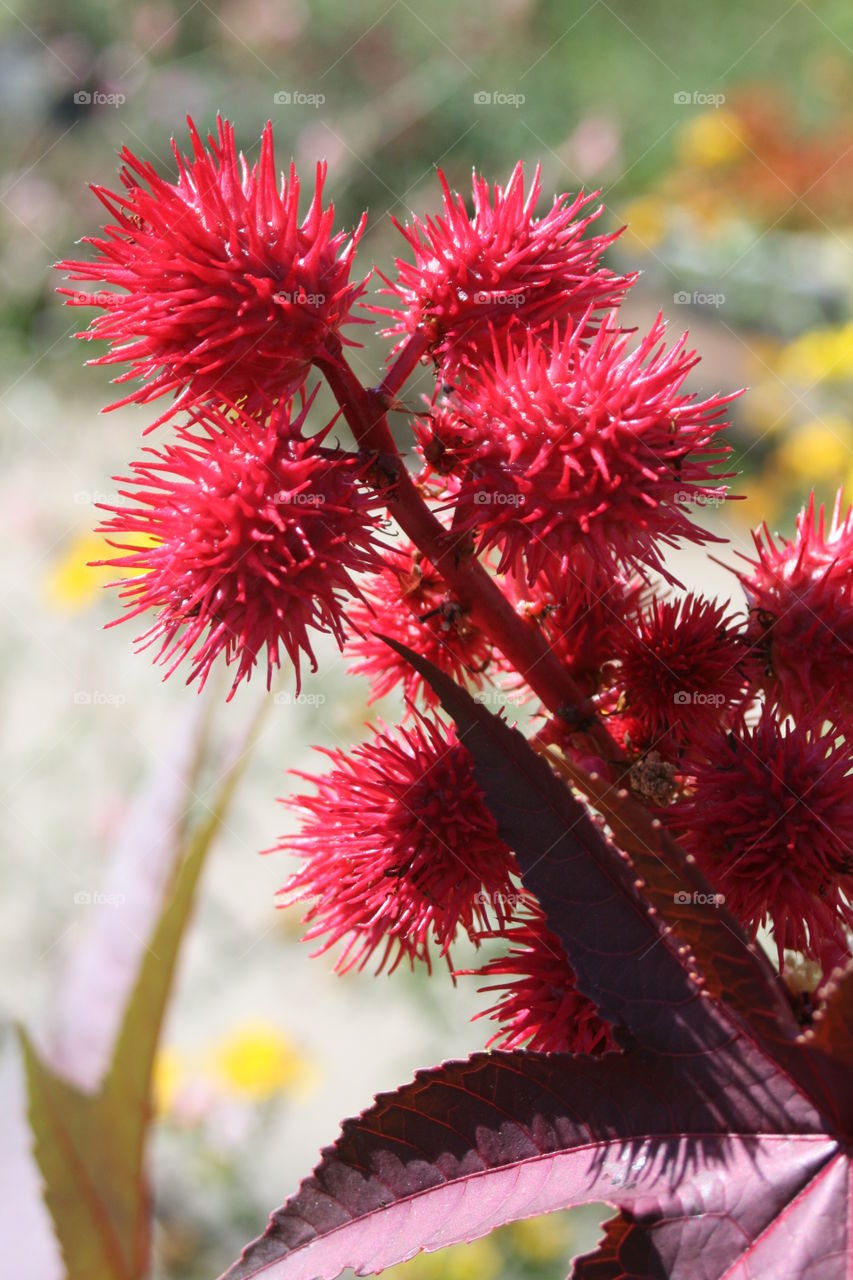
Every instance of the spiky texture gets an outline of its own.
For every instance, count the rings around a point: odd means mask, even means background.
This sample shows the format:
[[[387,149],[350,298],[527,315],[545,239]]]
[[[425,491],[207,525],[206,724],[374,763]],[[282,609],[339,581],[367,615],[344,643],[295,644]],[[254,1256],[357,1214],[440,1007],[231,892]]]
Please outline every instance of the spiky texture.
[[[141,377],[144,384],[116,403],[147,403],[170,391],[178,393],[177,405],[204,397],[253,404],[258,396],[284,397],[303,383],[313,358],[352,316],[352,308],[365,286],[350,282],[350,269],[364,219],[351,237],[333,230],[334,209],[321,206],[326,164],[318,164],[315,189],[305,219],[298,221],[300,182],[293,167],[278,187],[271,124],[264,130],[259,161],[251,167],[236,150],[232,125],[217,117],[217,133],[204,143],[189,119],[193,156],[184,158],[173,140],[172,145],[178,168],[178,183],[167,182],[152,165],[123,148],[121,180],[126,192],[118,195],[98,185],[91,188],[115,221],[105,227],[103,236],[83,239],[98,252],[94,261],[68,260],[57,264],[76,281],[102,281],[117,292],[64,290],[73,306],[98,306],[104,310],[79,337],[108,340],[112,348],[91,364],[130,364],[117,383]]]
[[[753,535],[758,558],[749,561],[751,571],[738,574],[751,609],[748,634],[761,660],[763,683],[770,696],[784,710],[797,717],[829,696],[849,716],[853,683],[853,507],[843,514],[842,491],[837,491],[831,522],[827,531],[823,505],[815,515],[814,493],[797,517],[795,538],[774,540],[766,525]]]
[[[530,584],[512,578],[508,580],[517,611],[540,626],[550,645],[584,693],[590,697],[600,692],[612,679],[611,665],[617,652],[620,634],[627,628],[643,597],[645,586],[639,577],[628,579],[617,573],[606,574],[596,565],[588,565],[582,574],[576,570],[567,556],[551,565]]]
[[[353,606],[348,615],[359,633],[347,645],[348,651],[361,659],[350,670],[369,676],[372,682],[371,702],[399,686],[408,701],[422,700],[425,705],[435,706],[438,700],[430,687],[407,661],[390,649],[380,637],[389,636],[422,655],[459,682],[481,688],[492,657],[492,647],[486,636],[477,628],[435,568],[409,543],[388,553],[384,569],[363,585],[364,601]]]
[[[204,682],[219,656],[238,665],[231,694],[265,653],[268,686],[282,646],[295,668],[298,689],[301,654],[316,668],[310,629],[330,632],[341,645],[344,639],[344,601],[358,591],[351,574],[375,568],[380,563],[370,500],[360,487],[357,457],[322,445],[327,431],[307,440],[300,435],[311,401],[292,420],[289,405],[275,407],[264,424],[237,411],[196,410],[189,426],[178,429],[175,442],[160,450],[148,448],[146,460],[132,464],[132,476],[116,479],[137,489],[121,491],[129,505],[103,507],[113,515],[102,527],[111,546],[124,553],[103,562],[127,574],[119,583],[131,619],[152,609],[157,618],[140,640],[141,647],[158,644],[155,660],[168,665],[167,676],[187,657],[193,663],[188,679]]]
[[[300,832],[283,840],[281,847],[301,854],[306,862],[281,891],[289,901],[311,901],[306,939],[324,938],[321,952],[343,941],[336,969],[361,968],[379,950],[378,971],[390,963],[392,971],[402,959],[428,961],[431,938],[446,955],[459,927],[474,936],[495,918],[502,924],[514,866],[513,856],[501,840],[474,775],[473,758],[451,729],[418,713],[410,727],[373,729],[373,737],[348,755],[339,750],[324,751],[333,766],[324,776],[298,775],[315,786],[317,794],[300,796],[285,802],[299,813],[303,824]]]
[[[754,933],[762,924],[771,923],[781,966],[783,948],[818,956],[823,940],[853,925],[850,900],[853,889],[853,789],[850,784],[853,751],[818,710],[796,725],[784,722],[766,706],[757,725],[720,735],[707,760],[697,765],[691,798],[666,812],[686,849],[692,853],[735,915]]]
[[[473,216],[469,216],[462,196],[453,192],[439,169],[444,204],[443,217],[413,218],[411,226],[398,226],[414,253],[414,263],[397,258],[398,276],[389,289],[403,303],[399,310],[376,309],[396,321],[386,332],[390,336],[422,335],[445,377],[453,377],[461,366],[477,366],[492,355],[492,332],[502,334],[517,324],[536,329],[558,320],[588,318],[590,312],[615,305],[635,278],[620,277],[599,265],[603,254],[616,235],[585,236],[586,231],[602,211],[602,206],[589,210],[595,196],[560,196],[546,215],[538,220],[533,213],[541,190],[538,166],[526,198],[522,163],[517,164],[505,187],[495,184],[493,191],[483,177],[473,176]]]
[[[655,750],[665,759],[677,762],[700,755],[707,740],[718,736],[721,724],[728,724],[743,701],[749,685],[750,655],[736,616],[727,612],[726,604],[691,594],[676,600],[655,599],[650,606],[637,614],[632,625],[621,628],[616,637],[616,654],[621,662],[615,685],[621,694],[621,709],[631,726],[631,746],[642,751]]]
[[[699,543],[721,541],[688,517],[689,503],[721,500],[725,493],[714,467],[729,451],[717,438],[729,396],[698,401],[681,386],[698,359],[682,337],[668,352],[663,344],[665,325],[659,316],[649,333],[629,352],[629,339],[605,324],[587,345],[581,324],[550,345],[533,336],[495,352],[495,367],[484,367],[456,393],[451,448],[462,482],[456,502],[456,528],[480,529],[480,548],[500,548],[499,572],[526,567],[529,580],[568,555],[579,573],[592,561],[611,573],[614,567],[655,569],[669,577],[661,558],[661,545],[676,546],[681,539]]]
[[[491,932],[488,936],[510,942],[506,953],[492,958],[481,969],[460,971],[477,977],[506,979],[478,988],[481,992],[500,992],[496,1003],[475,1017],[488,1017],[500,1026],[487,1043],[506,1049],[522,1047],[543,1052],[600,1053],[616,1047],[609,1027],[600,1017],[594,1004],[576,988],[574,974],[559,939],[548,929],[543,913],[534,899],[525,893],[519,914],[506,929]]]

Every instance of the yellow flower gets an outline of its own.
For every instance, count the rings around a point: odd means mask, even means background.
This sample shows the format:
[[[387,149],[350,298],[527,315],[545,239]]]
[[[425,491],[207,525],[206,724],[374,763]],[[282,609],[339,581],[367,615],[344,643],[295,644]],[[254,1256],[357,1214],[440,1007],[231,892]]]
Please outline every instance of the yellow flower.
[[[308,1064],[288,1037],[272,1024],[260,1021],[246,1023],[234,1029],[220,1044],[214,1054],[214,1072],[218,1081],[229,1093],[253,1101],[263,1101],[283,1092],[302,1092],[313,1083],[313,1074]]]
[[[624,239],[633,251],[651,250],[664,239],[668,229],[668,203],[663,198],[653,195],[645,195],[630,201],[622,211],[622,216],[627,224]]]
[[[741,123],[734,112],[721,109],[707,111],[692,117],[682,126],[677,139],[676,149],[678,158],[683,164],[707,168],[717,167],[733,160],[743,151],[745,145]]]
[[[89,607],[100,595],[105,585],[121,578],[137,576],[145,570],[121,570],[105,566],[94,567],[93,562],[116,557],[124,553],[109,546],[104,537],[91,533],[77,535],[54,563],[46,577],[44,587],[47,600],[58,609],[77,611]],[[156,545],[158,540],[152,536],[139,535],[131,545],[143,548]]]
[[[853,379],[853,321],[837,328],[818,329],[806,332],[782,349],[778,362],[778,370],[781,376],[810,384],[825,380],[845,381]]]
[[[780,466],[792,476],[810,481],[834,480],[848,473],[853,465],[853,426],[847,419],[834,415],[827,415],[822,419],[815,419],[796,429],[778,448],[776,457]]]
[[[46,597],[51,604],[60,609],[74,611],[86,608],[99,596],[104,585],[116,577],[116,571],[108,568],[92,568],[88,562],[104,558],[110,552],[103,539],[90,532],[76,536],[51,567],[44,584]]]

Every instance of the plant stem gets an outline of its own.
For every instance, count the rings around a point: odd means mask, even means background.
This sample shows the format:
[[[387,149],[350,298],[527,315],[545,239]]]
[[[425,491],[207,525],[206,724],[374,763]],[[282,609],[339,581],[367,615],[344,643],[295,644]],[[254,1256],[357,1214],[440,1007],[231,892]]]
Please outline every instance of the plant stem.
[[[317,361],[363,453],[375,454],[374,483],[380,489],[389,514],[440,573],[472,619],[524,679],[545,706],[568,727],[569,732],[584,736],[607,763],[619,755],[611,736],[598,719],[594,707],[553,652],[538,627],[518,614],[476,556],[469,536],[448,531],[429,508],[408,471],[394,441],[385,413],[387,382],[380,388],[369,390],[362,385],[346,361],[340,348]],[[400,367],[411,371],[416,361],[411,361],[407,345],[398,359]],[[409,341],[418,351],[417,336]],[[395,376],[391,385],[400,384]]]

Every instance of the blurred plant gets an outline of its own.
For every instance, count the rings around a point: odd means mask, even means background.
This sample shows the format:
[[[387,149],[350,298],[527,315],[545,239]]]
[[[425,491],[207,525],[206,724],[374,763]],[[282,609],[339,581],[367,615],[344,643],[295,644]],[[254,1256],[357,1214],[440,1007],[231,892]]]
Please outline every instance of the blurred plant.
[[[296,801],[304,827],[281,843],[304,859],[284,893],[310,902],[308,937],[342,948],[337,967],[429,964],[431,944],[449,961],[455,934],[502,940],[507,950],[477,972],[502,979],[493,1014],[507,1049],[429,1071],[344,1126],[342,1138],[227,1275],[233,1280],[373,1270],[544,1211],[605,1198],[619,1208],[597,1253],[575,1264],[579,1280],[630,1257],[634,1274],[693,1277],[698,1249],[709,1279],[747,1266],[774,1275],[841,1275],[850,1251],[843,1204],[849,1173],[852,968],[844,968],[851,911],[849,700],[832,697],[832,673],[846,670],[853,603],[853,516],[837,506],[829,531],[810,505],[791,544],[759,539],[742,615],[680,587],[663,558],[666,548],[718,541],[690,512],[728,499],[722,429],[731,395],[699,400],[682,385],[698,359],[682,339],[667,347],[662,317],[636,340],[622,325],[619,305],[635,279],[601,265],[610,238],[590,235],[590,196],[561,197],[538,219],[539,173],[526,195],[520,166],[504,188],[474,176],[473,214],[442,178],[442,213],[401,230],[413,255],[386,284],[396,308],[375,306],[395,344],[378,386],[364,387],[344,353],[365,280],[349,283],[359,235],[335,231],[317,180],[307,217],[299,223],[295,171],[277,185],[269,130],[256,166],[237,158],[231,127],[222,121],[205,148],[198,135],[174,185],[125,152],[127,196],[104,198],[113,217],[95,263],[66,263],[74,275],[127,289],[70,298],[106,311],[85,336],[111,339],[110,363],[128,361],[140,403],[175,392],[157,427],[182,409],[190,418],[133,470],[144,485],[108,507],[114,567],[138,574],[121,587],[134,616],[150,608],[168,675],[187,658],[192,679],[237,664],[231,695],[261,661],[269,684],[281,643],[296,667],[320,630],[357,656],[379,694],[400,686],[410,700],[407,721],[350,750],[326,751],[333,767]],[[309,369],[324,377],[356,442],[328,444],[331,422],[309,435]],[[512,694],[529,700],[535,732],[529,740],[484,706]],[[811,1005],[784,983],[786,950],[816,964]],[[391,411],[411,418],[420,474],[411,474],[388,425]],[[419,363],[434,368],[435,394],[416,410],[402,396]],[[754,943],[760,928],[769,928],[780,972]],[[816,1218],[839,1224],[827,1242],[806,1227]],[[266,1043],[259,1056],[275,1078],[283,1059]]]

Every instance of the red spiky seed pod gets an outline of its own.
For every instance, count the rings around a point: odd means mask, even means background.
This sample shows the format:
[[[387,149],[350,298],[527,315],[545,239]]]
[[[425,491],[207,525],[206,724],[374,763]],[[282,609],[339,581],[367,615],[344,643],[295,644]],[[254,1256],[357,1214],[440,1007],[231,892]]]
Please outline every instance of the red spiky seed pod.
[[[302,831],[284,838],[278,847],[299,853],[306,861],[281,891],[289,903],[309,901],[307,940],[323,938],[322,953],[341,941],[344,945],[335,967],[342,972],[356,966],[362,969],[378,950],[378,972],[390,963],[391,971],[404,959],[429,963],[431,939],[446,956],[459,927],[474,937],[494,919],[502,923],[513,886],[514,859],[497,834],[497,827],[474,776],[473,758],[452,729],[417,712],[413,724],[390,730],[383,725],[349,755],[339,750],[323,750],[334,767],[324,776],[298,775],[314,785],[317,794],[297,796],[285,802],[301,815]]]
[[[358,632],[347,644],[347,651],[361,659],[349,668],[353,673],[367,675],[372,680],[371,702],[399,686],[407,700],[434,707],[439,701],[430,687],[406,660],[389,648],[380,637],[388,636],[420,654],[459,682],[480,689],[492,660],[492,646],[431,563],[408,542],[388,553],[382,570],[362,585],[364,599],[349,610],[349,618]]]
[[[615,568],[644,571],[651,567],[672,580],[661,557],[661,545],[676,547],[681,539],[701,544],[721,540],[688,517],[689,503],[721,502],[726,493],[714,468],[730,450],[716,438],[725,425],[720,419],[732,395],[699,400],[681,386],[699,358],[686,348],[686,335],[667,351],[663,342],[665,326],[660,315],[649,333],[629,352],[630,339],[607,324],[586,344],[581,325],[550,345],[531,335],[495,354],[494,367],[485,367],[456,394],[452,449],[462,478],[455,511],[456,528],[480,529],[479,549],[500,548],[499,572],[527,570],[528,581],[569,555],[578,571],[593,561],[609,573]]]
[[[771,707],[764,707],[758,724],[721,735],[695,768],[691,797],[665,812],[686,850],[694,855],[714,887],[724,895],[727,906],[753,934],[764,924],[771,924],[781,966],[784,948],[818,956],[823,940],[853,925],[853,789],[850,784],[853,750],[830,722],[825,709],[818,709],[795,725],[780,718]]]
[[[849,691],[853,685],[853,507],[842,516],[842,491],[838,490],[828,531],[823,506],[815,513],[814,493],[797,517],[794,539],[775,542],[766,525],[753,535],[757,557],[748,561],[751,571],[737,573],[749,603],[749,637],[761,662],[760,678],[770,697],[784,710],[798,718],[810,708],[831,696],[834,706],[849,715],[851,704]]]
[[[452,379],[462,365],[474,367],[491,358],[492,336],[520,324],[535,330],[557,319],[589,320],[590,313],[615,305],[636,277],[621,277],[601,266],[602,254],[618,234],[589,236],[585,235],[603,208],[588,209],[596,196],[560,196],[541,220],[533,214],[541,190],[538,166],[526,198],[522,164],[518,163],[505,187],[495,184],[493,191],[482,177],[473,176],[473,216],[469,216],[461,196],[452,192],[443,173],[439,170],[444,206],[443,216],[414,218],[410,227],[395,223],[413,250],[414,262],[397,259],[398,275],[387,291],[401,299],[401,310],[374,308],[396,321],[385,333],[405,340],[417,334],[446,377]]]
[[[108,340],[112,348],[91,364],[130,364],[117,383],[140,378],[144,383],[114,404],[147,403],[168,392],[178,393],[173,409],[201,398],[243,403],[251,410],[259,397],[285,398],[304,382],[314,356],[325,351],[328,338],[354,319],[352,310],[365,285],[349,279],[364,218],[351,236],[333,230],[334,210],[321,204],[326,165],[318,163],[315,188],[306,217],[298,222],[300,183],[293,166],[278,187],[271,124],[264,129],[259,160],[252,168],[236,150],[232,125],[218,117],[216,137],[209,135],[206,148],[190,118],[193,155],[184,159],[173,140],[179,180],[172,184],[125,147],[122,153],[122,195],[96,185],[92,189],[115,221],[105,227],[103,236],[83,239],[97,251],[94,261],[66,260],[57,265],[76,281],[102,281],[113,291],[89,293],[63,288],[71,306],[98,306],[104,310],[79,337]]]
[[[380,562],[371,500],[359,485],[360,465],[356,456],[322,445],[329,428],[308,440],[300,434],[310,407],[310,399],[293,419],[289,404],[272,409],[265,425],[237,410],[195,410],[190,425],[179,429],[174,444],[145,450],[148,459],[132,464],[132,475],[118,480],[139,487],[120,491],[130,505],[103,507],[113,515],[101,528],[120,554],[103,562],[127,573],[117,584],[128,611],[118,622],[154,610],[157,619],[140,640],[142,648],[158,644],[155,660],[168,666],[167,677],[186,658],[193,664],[187,681],[198,679],[202,687],[219,656],[238,665],[230,697],[241,680],[249,677],[259,657],[266,657],[268,687],[282,646],[295,667],[298,690],[301,654],[317,666],[309,631],[330,632],[340,645],[344,644],[344,602],[358,592],[352,574],[375,569]]]
[[[730,723],[747,694],[752,661],[743,630],[735,615],[728,612],[726,604],[691,594],[673,601],[656,598],[616,634],[616,654],[621,664],[614,684],[620,695],[620,710],[629,726],[632,749],[643,751],[656,750],[666,761],[691,761],[709,739],[716,739],[722,725]]]
[[[536,1051],[598,1054],[617,1047],[607,1023],[602,1020],[593,1002],[577,990],[574,974],[559,939],[549,930],[541,909],[529,894],[523,894],[518,912],[509,925],[483,936],[508,941],[509,947],[505,954],[494,957],[479,969],[459,972],[485,979],[505,979],[479,988],[480,992],[500,992],[496,1004],[474,1016],[488,1017],[500,1026],[486,1044],[506,1049],[526,1048]]]

